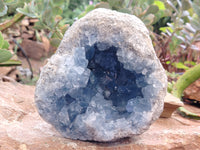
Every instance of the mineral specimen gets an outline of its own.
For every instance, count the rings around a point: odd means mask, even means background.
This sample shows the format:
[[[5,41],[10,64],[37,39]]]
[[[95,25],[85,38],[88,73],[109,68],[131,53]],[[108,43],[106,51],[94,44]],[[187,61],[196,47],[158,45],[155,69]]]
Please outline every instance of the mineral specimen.
[[[155,54],[148,31],[143,23],[135,16],[117,12],[100,8],[102,9],[96,9],[89,13],[84,17],[74,23],[65,34],[63,39],[56,53],[50,59],[42,71],[36,87],[35,98],[37,107],[40,114],[45,120],[51,124],[66,138],[95,141],[114,141],[120,138],[129,137],[143,133],[160,115],[163,109],[163,100],[165,96],[167,83],[165,72]]]

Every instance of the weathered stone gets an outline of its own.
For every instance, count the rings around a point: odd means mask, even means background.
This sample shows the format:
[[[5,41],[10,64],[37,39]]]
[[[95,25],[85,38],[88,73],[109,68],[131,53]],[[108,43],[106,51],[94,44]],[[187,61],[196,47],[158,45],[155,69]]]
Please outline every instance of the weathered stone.
[[[21,46],[25,52],[28,57],[36,60],[40,60],[43,57],[47,56],[47,53],[46,53],[44,44],[39,42],[33,41],[28,39],[24,39],[21,44]],[[16,54],[18,54],[18,56],[23,56],[22,52],[20,51]]]
[[[189,98],[187,99],[195,100],[200,102],[200,79],[197,80],[189,86],[184,90],[184,98]]]
[[[35,87],[33,86],[22,85],[17,83],[0,82],[0,148],[2,150],[145,150],[143,149],[150,150],[152,149],[155,150],[183,149],[188,150],[199,150],[200,144],[200,121],[195,121],[188,119],[183,118],[175,113],[171,118],[160,118],[152,125],[148,131],[141,135],[132,139],[121,140],[115,143],[101,143],[83,142],[76,140],[72,140],[64,138],[50,125],[41,119],[34,105],[34,93]],[[194,106],[189,109],[189,105],[187,109],[195,113],[199,113],[199,109],[194,110]]]
[[[3,76],[7,75],[8,73],[8,71],[9,73],[12,68],[10,67],[0,67],[0,77]]]
[[[155,54],[148,31],[142,21],[134,16],[105,9],[96,9],[74,23],[65,34],[63,39],[55,55],[52,56],[47,64],[43,69],[41,73],[40,78],[37,84],[35,96],[37,106],[40,114],[46,121],[50,123],[65,137],[73,139],[101,141],[113,141],[120,138],[129,137],[140,134],[147,130],[152,123],[159,117],[163,109],[163,100],[165,96],[167,83],[165,72]]]
[[[183,102],[179,101],[181,100],[169,93],[167,93],[166,97],[165,95],[164,104],[164,109],[161,115],[161,117],[171,117],[172,113],[179,107],[184,106]]]

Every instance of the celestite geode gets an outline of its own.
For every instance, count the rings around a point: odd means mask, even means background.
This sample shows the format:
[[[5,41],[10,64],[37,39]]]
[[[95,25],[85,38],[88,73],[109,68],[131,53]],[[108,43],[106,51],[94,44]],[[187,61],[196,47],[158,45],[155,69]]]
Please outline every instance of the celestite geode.
[[[114,141],[120,138],[129,137],[143,133],[160,115],[163,109],[163,100],[166,93],[167,79],[164,70],[155,54],[148,31],[142,21],[135,16],[104,9],[95,9],[84,17],[74,23],[67,31],[57,51],[49,60],[42,70],[36,89],[35,95],[36,105],[40,114],[44,119],[55,127],[64,137],[74,139],[97,141]]]

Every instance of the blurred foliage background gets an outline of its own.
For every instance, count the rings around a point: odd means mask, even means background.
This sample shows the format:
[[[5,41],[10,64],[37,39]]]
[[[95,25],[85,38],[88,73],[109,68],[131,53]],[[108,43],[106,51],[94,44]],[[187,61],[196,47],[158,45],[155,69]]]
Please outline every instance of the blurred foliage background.
[[[179,73],[183,72],[196,64],[200,62],[200,52],[197,44],[200,38],[200,0],[145,0],[141,1],[135,0],[92,0],[94,1],[86,0],[58,0],[60,1],[52,0],[0,0],[0,20],[1,22],[0,31],[4,31],[3,23],[20,15],[19,14],[27,16],[31,18],[36,18],[39,20],[34,25],[35,30],[48,30],[49,32],[46,36],[51,40],[51,44],[57,47],[62,39],[63,35],[69,26],[73,24],[73,22],[82,17],[90,11],[96,8],[106,8],[115,10],[121,12],[135,15],[143,21],[149,30],[153,41],[153,44],[157,54],[165,69],[170,73],[174,72]],[[16,18],[16,22],[21,20],[20,18]],[[10,26],[6,26],[7,29]]]

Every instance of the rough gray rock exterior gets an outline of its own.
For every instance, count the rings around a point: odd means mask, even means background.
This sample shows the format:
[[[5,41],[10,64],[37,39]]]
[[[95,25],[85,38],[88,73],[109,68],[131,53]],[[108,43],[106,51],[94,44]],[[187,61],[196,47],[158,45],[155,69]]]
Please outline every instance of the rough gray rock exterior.
[[[154,51],[148,31],[142,21],[135,16],[100,8],[93,10],[84,17],[74,23],[67,31],[56,53],[52,56],[44,67],[42,71],[36,87],[35,98],[39,113],[45,120],[53,125],[64,137],[74,139],[98,141],[114,141],[121,138],[134,136],[142,133],[147,130],[152,123],[159,117],[163,110],[163,100],[166,94],[167,78],[163,69]]]

